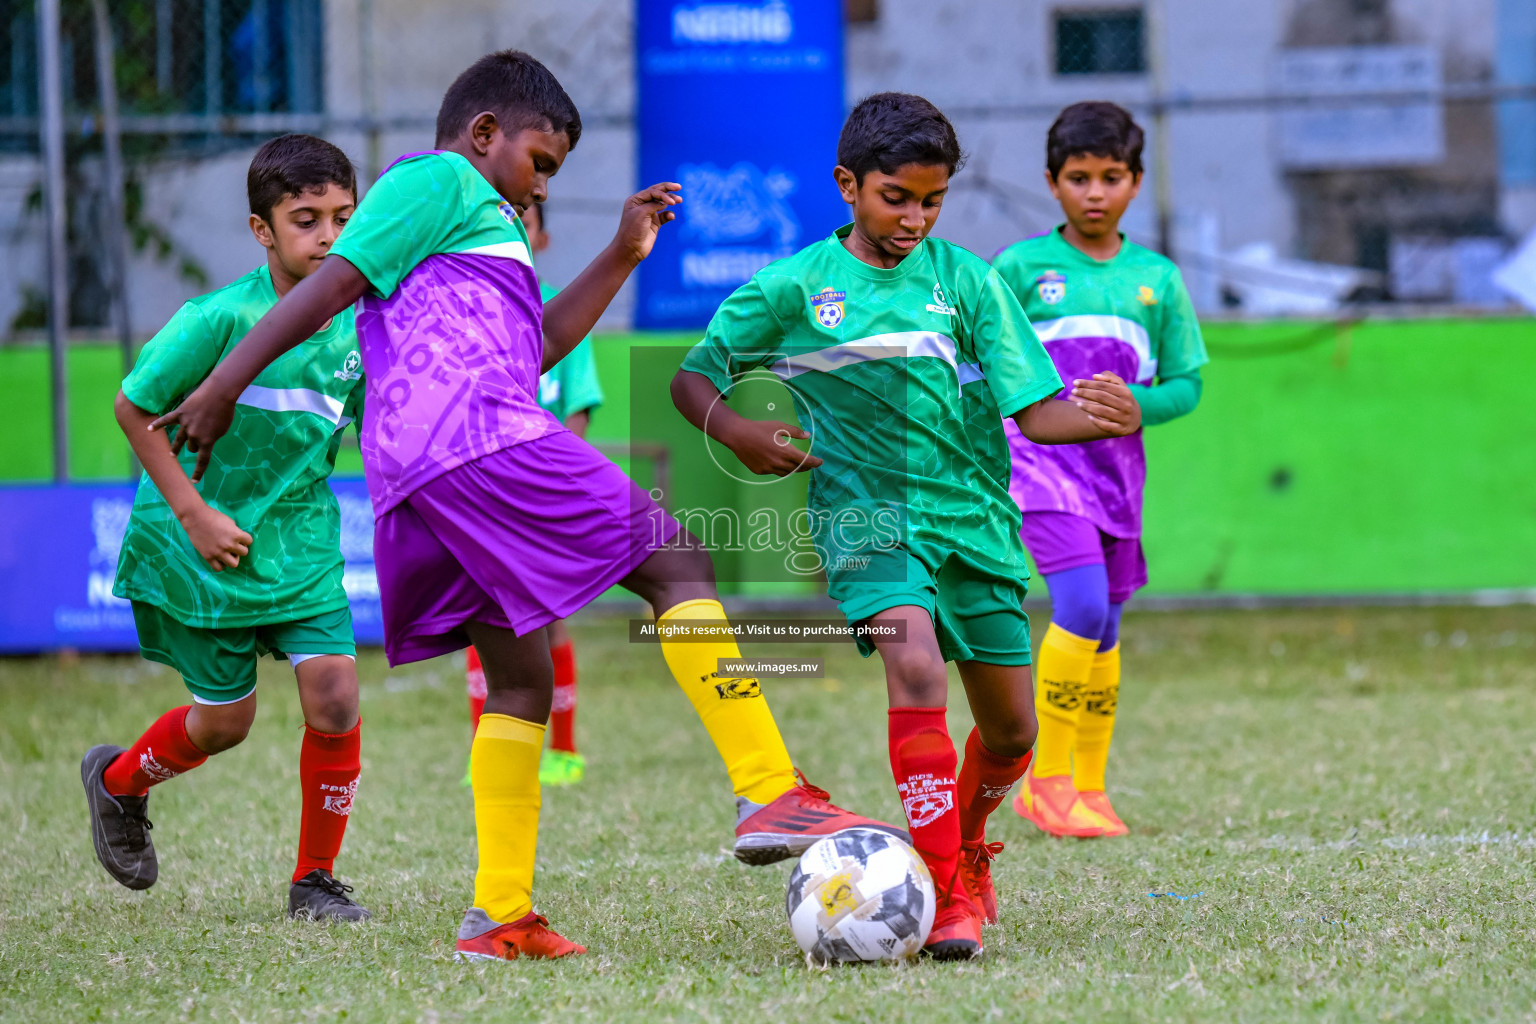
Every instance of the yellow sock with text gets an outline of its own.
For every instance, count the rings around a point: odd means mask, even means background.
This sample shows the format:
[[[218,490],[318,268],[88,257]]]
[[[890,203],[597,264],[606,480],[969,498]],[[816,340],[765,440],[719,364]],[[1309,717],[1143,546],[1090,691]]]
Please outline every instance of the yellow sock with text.
[[[486,713],[481,716],[471,750],[470,763],[478,849],[474,904],[497,923],[509,923],[529,914],[541,800],[538,770],[546,727],[505,715]]]
[[[660,644],[667,665],[695,709],[725,763],[735,794],[763,805],[797,785],[793,765],[757,679],[717,676],[718,660],[724,658],[741,658],[736,640],[725,632],[719,639],[667,639],[664,634]],[[662,613],[657,620],[659,630],[670,624],[685,622],[699,628],[728,623],[722,606],[717,600],[699,599],[680,603]]]
[[[1073,760],[1074,787],[1079,791],[1103,791],[1108,754],[1114,726],[1120,679],[1120,645],[1094,655],[1078,725]]]
[[[1072,757],[1078,729],[1079,716],[1098,641],[1074,635],[1053,622],[1046,632],[1037,658],[1036,709],[1039,728],[1031,771],[1033,778],[1045,778],[1069,774],[1072,770]]]

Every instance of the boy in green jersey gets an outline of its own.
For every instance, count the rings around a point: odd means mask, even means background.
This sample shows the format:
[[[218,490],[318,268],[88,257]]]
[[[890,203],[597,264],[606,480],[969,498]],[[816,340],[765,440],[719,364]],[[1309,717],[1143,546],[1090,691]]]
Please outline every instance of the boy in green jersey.
[[[352,806],[360,768],[358,693],[352,624],[342,578],[339,507],[328,485],[344,427],[360,418],[363,384],[352,311],[342,311],[297,350],[264,371],[240,397],[228,442],[210,462],[200,490],[189,479],[192,457],[177,458],[164,432],[150,432],[149,424],[193,389],[279,299],[319,265],[356,207],[355,171],[342,150],[316,137],[290,134],[268,142],[256,153],[248,173],[251,230],[268,254],[264,265],[225,287],[192,300],[145,346],[116,399],[116,416],[144,470],[123,544],[113,593],[132,601],[142,656],[178,669],[194,701],[166,713],[127,749],[103,744],[89,750],[81,766],[98,860],[116,880],[133,890],[149,888],[159,875],[147,814],[148,789],[243,741],[255,716],[257,661],[266,652],[293,663],[306,725],[299,758],[302,805],[298,858],[289,893],[289,916],[354,922],[370,916],[331,874]]]
[[[834,175],[854,222],[797,254],[763,269],[725,301],[673,382],[673,399],[690,422],[731,449],[753,473],[812,472],[808,501],[831,595],[861,633],[860,650],[882,655],[891,707],[888,722],[891,765],[912,836],[939,890],[939,906],[925,949],[937,958],[962,959],[981,954],[981,924],[997,920],[989,862],[1001,846],[985,842],[985,821],[1026,769],[1035,735],[1027,619],[1020,608],[1027,576],[1016,507],[1008,496],[1008,450],[1001,417],[1011,417],[1035,441],[1052,445],[1122,435],[1137,429],[1140,412],[1123,382],[1109,374],[1075,382],[1071,402],[1047,401],[1063,387],[1012,293],[984,261],[953,244],[929,237],[961,154],[952,125],[936,107],[918,96],[884,92],[860,102],[843,126]],[[745,373],[766,367],[786,383],[810,432],[785,423],[747,420],[719,401]],[[960,773],[946,721],[947,661],[956,661],[976,722]],[[809,455],[789,444],[791,438],[812,439]]]
[[[1051,834],[1084,837],[1123,835],[1128,831],[1105,795],[1105,770],[1117,705],[1120,669],[1119,624],[1122,605],[1148,580],[1140,537],[1145,463],[1141,432],[1077,446],[1046,448],[1010,429],[1013,470],[1011,490],[1022,513],[1022,539],[1049,585],[1053,620],[1041,644],[1036,712],[1041,726],[1033,765],[1014,807],[1021,815]],[[1020,299],[1061,376],[1110,371],[1126,379],[1142,408],[1144,425],[1157,425],[1192,411],[1201,396],[1199,369],[1207,359],[1197,319],[1177,268],[1170,260],[1124,239],[1117,226],[1141,183],[1142,132],[1125,110],[1109,102],[1085,102],[1066,108],[1051,128],[1047,140],[1047,181],[1066,218],[1063,226],[1019,242],[997,256],[992,266]]]

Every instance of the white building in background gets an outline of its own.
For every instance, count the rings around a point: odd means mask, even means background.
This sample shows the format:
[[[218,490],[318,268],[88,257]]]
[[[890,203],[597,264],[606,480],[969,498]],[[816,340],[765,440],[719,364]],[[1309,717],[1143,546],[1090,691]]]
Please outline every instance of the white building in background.
[[[1149,138],[1148,179],[1126,227],[1140,242],[1158,243],[1160,194],[1171,240],[1200,304],[1211,309],[1245,298],[1260,305],[1309,280],[1432,301],[1479,301],[1491,254],[1536,223],[1536,168],[1510,167],[1523,151],[1500,146],[1494,107],[1487,101],[1349,111],[1337,106],[1279,107],[1262,99],[1288,93],[1423,89],[1536,78],[1536,30],[1529,55],[1515,45],[1530,0],[793,0],[768,0],[790,10],[801,3],[845,3],[848,102],[886,88],[920,92],[951,113],[970,157],[940,224],[940,233],[984,255],[1056,222],[1043,177],[1045,132],[1057,108],[1096,97],[1131,105],[1154,137],[1147,105],[1156,94],[1173,100],[1162,147]],[[515,46],[535,53],[558,74],[583,112],[586,134],[554,184],[548,209],[555,245],[540,269],[555,284],[568,280],[611,235],[621,199],[636,187],[631,0],[287,0],[294,19],[266,45],[236,40],[255,7],[245,0],[158,0],[177,13],[176,25],[153,39],[167,95],[187,93],[195,109],[205,101],[318,113],[365,174],[399,154],[430,148],[436,104],[453,76],[486,50]],[[197,286],[178,265],[190,260],[216,285],[247,271],[261,256],[245,227],[244,172],[254,143],[178,147],[145,179],[144,218],[174,244],[174,259],[138,256],[133,267],[133,313],[140,334],[157,328]],[[24,208],[38,172],[34,157],[0,154],[0,337],[41,280],[41,223]],[[227,39],[217,93],[199,52],[211,31]],[[1365,274],[1285,272],[1297,260],[1364,267]],[[25,76],[27,35],[11,33],[10,82]],[[0,90],[0,120],[30,113],[20,92]],[[355,125],[369,116],[387,126],[370,140]],[[627,295],[611,312],[613,327],[628,321]],[[22,0],[0,0],[0,12],[21,18]],[[187,17],[212,3],[223,21]]]

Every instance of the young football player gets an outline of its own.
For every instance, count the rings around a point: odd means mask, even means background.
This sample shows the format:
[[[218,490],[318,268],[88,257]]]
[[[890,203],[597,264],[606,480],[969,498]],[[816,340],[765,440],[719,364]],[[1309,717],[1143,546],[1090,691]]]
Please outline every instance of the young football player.
[[[584,778],[585,759],[577,750],[574,726],[577,702],[576,662],[573,641],[563,619],[547,626],[554,677],[549,727],[549,744],[540,761],[539,778],[542,785],[569,785],[579,783]],[[584,338],[564,359],[539,377],[539,403],[578,437],[584,437],[593,411],[602,404],[603,398],[590,338]],[[473,733],[477,728],[487,695],[484,671],[474,646],[467,649],[466,684]],[[546,207],[536,203],[523,211],[522,219],[534,257],[550,246]],[[559,291],[541,280],[539,284],[541,298],[546,301]],[[467,769],[462,784],[472,784]]]
[[[808,503],[831,593],[850,623],[867,627],[859,648],[883,658],[890,703],[888,722],[890,762],[914,842],[937,884],[940,906],[925,950],[939,959],[968,959],[982,952],[981,924],[997,920],[989,862],[1001,847],[985,841],[985,821],[1025,771],[1035,737],[1028,623],[1020,606],[1027,576],[1016,507],[1007,495],[1008,453],[1001,417],[1009,416],[1038,443],[1064,443],[1124,434],[1137,429],[1137,405],[1123,384],[1109,375],[1074,382],[1071,402],[1048,401],[1063,387],[1011,291],[981,258],[930,235],[962,153],[949,120],[925,98],[885,92],[859,102],[842,128],[834,177],[854,220],[828,238],[763,269],[727,299],[673,381],[673,397],[682,414],[758,474],[811,473]],[[782,422],[747,420],[722,401],[743,374],[765,367],[787,382],[802,423],[814,424],[814,434]],[[975,721],[961,772],[946,723],[949,660],[956,662]],[[810,455],[788,443],[810,437]]]
[[[341,149],[310,135],[286,135],[264,144],[247,172],[251,231],[266,250],[266,263],[228,286],[189,301],[144,348],[116,398],[116,417],[144,469],[123,543],[113,593],[131,601],[142,655],[179,671],[194,701],[165,713],[129,748],[99,744],[86,754],[81,767],[97,857],[115,880],[132,889],[149,888],[159,876],[147,809],[149,790],[245,740],[256,712],[257,661],[267,652],[293,664],[306,725],[299,756],[302,803],[298,858],[289,893],[290,916],[355,921],[370,916],[331,873],[350,814],[360,771],[360,732],[354,638],[343,576],[338,504],[328,484],[344,428],[359,417],[363,384],[352,311],[342,308],[307,332],[300,349],[277,361],[240,389],[230,410],[229,439],[213,459],[205,456],[200,490],[187,478],[193,460],[176,456],[166,434],[149,425],[207,377],[261,317],[324,261],[357,203],[354,169]]]
[[[447,91],[438,116],[437,150],[400,158],[372,188],[331,258],[275,308],[209,378],[159,423],[180,425],[179,438],[200,449],[196,473],[229,423],[234,398],[255,375],[337,312],[361,300],[358,329],[370,394],[362,435],[363,456],[376,516],[375,544],[388,658],[395,665],[475,646],[485,670],[488,696],[472,748],[471,771],[479,851],[474,900],[458,933],[457,954],[471,958],[559,957],[585,950],[554,932],[530,906],[540,795],[538,764],[551,703],[553,674],[546,629],[619,583],[649,601],[660,623],[725,623],[707,553],[615,466],[538,404],[538,378],[586,336],[680,202],[676,183],[660,183],[628,199],[614,241],[562,292],[542,304],[520,213],[546,197],[548,183],[582,135],[579,113],[552,73],[526,53],[505,50],[477,60]],[[756,680],[719,679],[718,658],[737,656],[737,644],[726,639],[661,641],[663,656],[720,751],[738,798],[737,857],[761,864],[799,854],[821,836],[850,826],[901,831],[839,809],[797,775]]]
[[[1148,579],[1140,538],[1145,462],[1141,432],[1070,447],[1044,447],[1011,428],[1012,494],[1022,512],[1022,538],[1049,587],[1053,619],[1041,645],[1036,710],[1041,727],[1032,768],[1014,805],[1019,813],[1050,834],[1085,837],[1123,835],[1127,830],[1105,794],[1105,770],[1117,705],[1120,676],[1119,622],[1123,605]],[[1126,380],[1142,409],[1142,425],[1159,425],[1193,410],[1201,395],[1200,367],[1208,361],[1198,323],[1177,267],[1166,258],[1126,240],[1117,227],[1141,182],[1143,133],[1125,110],[1109,102],[1085,102],[1065,108],[1048,133],[1046,179],[1066,219],[1052,232],[1014,244],[994,259],[994,269],[1019,297],[1059,373],[1065,378],[1107,371]]]

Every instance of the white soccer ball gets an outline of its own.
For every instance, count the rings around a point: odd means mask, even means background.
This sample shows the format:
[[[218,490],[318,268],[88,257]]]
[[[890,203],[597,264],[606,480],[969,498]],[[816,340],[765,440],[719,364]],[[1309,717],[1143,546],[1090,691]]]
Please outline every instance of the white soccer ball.
[[[868,829],[850,829],[828,836],[810,847],[802,856],[789,881],[786,904],[791,930],[799,947],[816,963],[899,960],[919,954],[932,928],[936,907],[935,889],[928,868],[910,846],[891,835]]]

